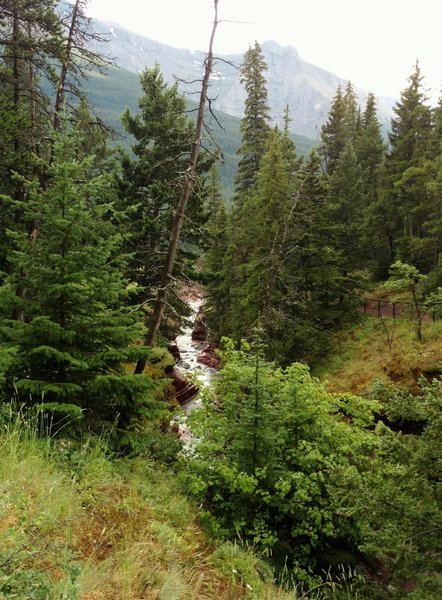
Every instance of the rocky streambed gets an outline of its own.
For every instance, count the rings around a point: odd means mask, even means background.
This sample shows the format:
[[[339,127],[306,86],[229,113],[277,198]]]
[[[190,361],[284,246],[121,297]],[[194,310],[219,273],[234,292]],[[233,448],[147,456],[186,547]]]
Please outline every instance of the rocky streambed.
[[[207,329],[201,308],[204,300],[202,293],[198,290],[193,289],[185,294],[184,298],[191,310],[191,314],[173,343],[168,348],[175,357],[176,363],[171,375],[176,398],[184,411],[189,412],[202,405],[198,394],[202,388],[207,385],[216,374],[220,362],[216,355],[214,345],[209,342]],[[177,430],[181,439],[185,439],[189,433],[185,423],[185,415],[173,424],[173,429]]]

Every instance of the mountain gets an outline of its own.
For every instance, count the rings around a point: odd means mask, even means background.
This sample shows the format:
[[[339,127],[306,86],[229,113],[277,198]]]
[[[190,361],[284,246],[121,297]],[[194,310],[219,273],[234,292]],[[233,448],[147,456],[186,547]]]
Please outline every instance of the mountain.
[[[133,113],[138,112],[138,99],[142,92],[138,75],[121,68],[110,68],[105,76],[97,72],[93,72],[89,78],[82,83],[84,89],[96,113],[117,133],[116,142],[127,148],[132,143],[132,139],[124,130],[121,123],[121,116],[126,106]],[[207,124],[211,131],[213,138],[222,150],[224,161],[218,165],[221,186],[225,197],[229,198],[232,194],[234,177],[236,172],[238,159],[236,151],[241,144],[240,119],[214,109],[216,120],[210,115],[207,116]],[[304,155],[308,155],[311,149],[318,143],[314,140],[295,134],[291,134],[298,153]],[[189,115],[196,117],[196,101],[188,99]],[[202,143],[206,145],[214,145],[207,139]]]
[[[291,46],[283,47],[273,41],[267,41],[262,44],[262,50],[268,66],[266,76],[268,84],[269,103],[274,124],[282,125],[283,111],[288,104],[292,121],[290,125],[292,132],[318,140],[321,126],[327,118],[331,100],[335,94],[338,83],[344,88],[348,81],[303,60],[295,48]],[[146,67],[152,68],[157,61],[167,82],[178,80],[182,92],[190,98],[194,98],[199,89],[205,55],[203,51],[174,48],[128,30],[115,23],[94,20],[94,26],[97,31],[108,36],[109,42],[105,47],[105,53],[114,58],[119,67],[138,74]],[[210,95],[214,100],[213,104],[216,109],[241,119],[243,114],[245,91],[239,80],[239,67],[243,61],[243,54],[219,55],[211,79]],[[378,115],[384,129],[388,129],[395,99],[384,97],[378,97]],[[363,108],[367,95],[367,91],[354,87]],[[97,50],[103,52],[102,44]]]

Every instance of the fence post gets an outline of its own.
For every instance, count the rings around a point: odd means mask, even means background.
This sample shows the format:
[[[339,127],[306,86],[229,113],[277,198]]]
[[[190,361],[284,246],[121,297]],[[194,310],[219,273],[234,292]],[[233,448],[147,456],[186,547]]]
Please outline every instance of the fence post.
[[[377,316],[380,317],[381,311],[381,300],[378,300]]]
[[[394,301],[392,304],[392,314],[394,320],[396,317],[396,304]]]

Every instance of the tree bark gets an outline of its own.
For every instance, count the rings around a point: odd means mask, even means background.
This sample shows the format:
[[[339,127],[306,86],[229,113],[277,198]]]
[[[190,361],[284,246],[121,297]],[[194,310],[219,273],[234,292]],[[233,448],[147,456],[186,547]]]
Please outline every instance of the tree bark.
[[[66,50],[62,66],[55,99],[53,123],[53,129],[57,131],[60,125],[60,114],[63,102],[66,79],[70,64],[72,50],[74,38],[80,6],[80,0],[76,0],[72,10],[72,14],[67,41],[66,42]]]
[[[204,113],[210,77],[213,65],[213,44],[218,23],[218,0],[214,0],[214,18],[207,56],[205,62],[205,68],[200,95],[196,127],[189,160],[188,166],[184,175],[183,188],[174,218],[170,236],[168,250],[154,307],[148,330],[144,340],[144,345],[151,348],[155,343],[158,331],[160,327],[170,285],[181,230],[188,200],[194,185],[197,161],[199,156],[202,130],[204,119]],[[139,359],[135,369],[135,374],[142,374],[147,364],[147,359]]]

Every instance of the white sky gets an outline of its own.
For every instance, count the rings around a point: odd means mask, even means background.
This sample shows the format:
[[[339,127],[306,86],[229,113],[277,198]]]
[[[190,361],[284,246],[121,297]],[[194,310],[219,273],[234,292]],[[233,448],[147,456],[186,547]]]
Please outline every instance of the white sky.
[[[416,59],[420,62],[422,75],[434,105],[441,94],[442,82],[442,0],[219,0],[219,19],[244,23],[220,23],[215,40],[215,51],[220,54],[245,51],[256,40],[261,43],[271,38],[282,45],[292,45],[297,49],[302,58],[378,95],[388,95],[398,98],[401,90],[406,87]],[[176,47],[207,50],[213,18],[213,0],[90,0],[89,14],[100,19],[115,21],[129,29]]]

